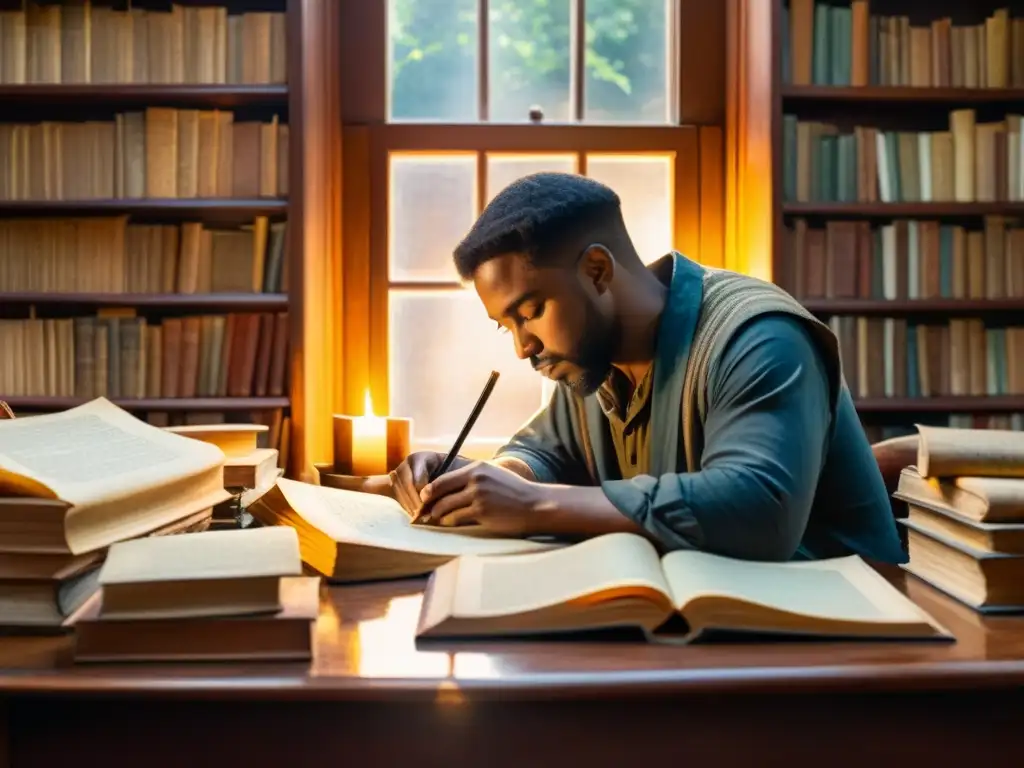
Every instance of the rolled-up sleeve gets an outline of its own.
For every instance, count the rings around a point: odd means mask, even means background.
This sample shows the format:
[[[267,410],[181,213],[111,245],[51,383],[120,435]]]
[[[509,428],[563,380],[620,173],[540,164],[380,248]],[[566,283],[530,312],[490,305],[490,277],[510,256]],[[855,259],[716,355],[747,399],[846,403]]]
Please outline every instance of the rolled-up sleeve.
[[[561,483],[573,485],[592,485],[578,437],[580,432],[571,395],[560,385],[553,394],[548,404],[538,412],[495,454],[495,458],[508,457],[519,459],[529,466],[536,480],[542,483]]]
[[[620,512],[650,532],[668,549],[696,549],[744,559],[782,561],[793,558],[804,534],[824,461],[830,427],[830,393],[828,373],[808,332],[795,318],[768,314],[745,325],[729,342],[708,381],[708,410],[704,428],[705,442],[700,468],[697,472],[648,476],[601,484],[606,496]]]

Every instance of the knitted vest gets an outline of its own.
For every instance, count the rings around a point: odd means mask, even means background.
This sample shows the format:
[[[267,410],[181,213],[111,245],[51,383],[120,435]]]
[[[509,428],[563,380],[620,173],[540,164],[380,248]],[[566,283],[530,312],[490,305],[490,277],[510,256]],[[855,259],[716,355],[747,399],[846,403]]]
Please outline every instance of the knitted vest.
[[[712,367],[716,365],[727,342],[740,327],[756,316],[768,313],[786,313],[803,320],[822,353],[830,377],[831,409],[834,414],[842,384],[841,365],[837,340],[829,327],[815,317],[786,292],[774,284],[734,272],[704,267],[703,290],[700,311],[685,371],[681,406],[682,436],[687,472],[699,470],[703,448],[703,427],[707,413],[707,385]]]
[[[742,325],[758,315],[772,313],[786,313],[803,321],[822,354],[830,379],[830,410],[834,415],[843,383],[838,342],[829,327],[817,319],[792,297],[776,285],[748,276],[726,270],[704,267],[701,306],[685,370],[681,403],[681,437],[687,472],[696,472],[700,467],[704,444],[703,428],[707,414],[707,385],[712,368],[716,365],[727,342]],[[574,396],[573,400],[585,463],[592,478],[597,478],[593,449],[591,445],[583,398]]]

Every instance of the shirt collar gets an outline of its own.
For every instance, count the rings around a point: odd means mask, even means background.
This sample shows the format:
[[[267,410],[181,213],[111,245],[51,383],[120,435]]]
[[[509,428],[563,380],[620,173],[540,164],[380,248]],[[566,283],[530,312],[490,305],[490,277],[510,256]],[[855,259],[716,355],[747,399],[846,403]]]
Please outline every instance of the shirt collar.
[[[653,386],[653,363],[638,383],[631,395],[627,395],[628,383],[624,375],[617,369],[613,368],[596,393],[596,398],[602,410],[609,419],[613,417],[625,422],[631,421],[643,408],[650,399]],[[667,288],[671,288],[673,274],[677,253],[674,250],[650,264],[648,268]],[[666,310],[671,300],[672,295],[671,289],[666,296]]]

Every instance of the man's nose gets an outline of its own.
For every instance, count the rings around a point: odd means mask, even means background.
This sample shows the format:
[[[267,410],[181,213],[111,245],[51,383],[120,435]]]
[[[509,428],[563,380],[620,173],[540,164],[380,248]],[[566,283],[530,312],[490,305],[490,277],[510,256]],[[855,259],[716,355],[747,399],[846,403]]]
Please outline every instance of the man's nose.
[[[514,332],[514,343],[517,356],[521,359],[526,359],[537,354],[541,351],[541,346],[537,338],[523,329],[519,329]]]

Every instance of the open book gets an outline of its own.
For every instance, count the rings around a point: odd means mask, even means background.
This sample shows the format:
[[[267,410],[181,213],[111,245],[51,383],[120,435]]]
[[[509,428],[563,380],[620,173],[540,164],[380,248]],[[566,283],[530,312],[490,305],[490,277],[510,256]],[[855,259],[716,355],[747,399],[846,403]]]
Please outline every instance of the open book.
[[[918,445],[917,468],[923,477],[948,477],[971,476],[1024,478],[1024,433],[1011,430],[979,429],[963,429],[917,425],[920,438]]]
[[[302,559],[309,566],[333,581],[339,582],[408,577],[422,575],[457,556],[465,554],[509,554],[545,550],[559,545],[526,540],[500,538],[469,533],[466,529],[451,529],[413,525],[402,507],[390,497],[313,485],[282,478],[265,494],[249,507],[250,514],[264,525],[288,525],[297,528]]]
[[[643,630],[652,640],[686,642],[718,632],[884,639],[952,638],[950,634],[857,556],[821,561],[778,563],[741,561],[696,551],[675,551],[660,557],[650,541],[631,533],[608,534],[563,549],[508,558],[461,557],[439,567],[430,578],[419,621],[417,637],[466,637],[524,635],[633,627]],[[681,614],[689,631],[673,636],[666,628]]]
[[[74,555],[106,547],[116,541],[140,536],[210,508],[230,497],[223,485],[224,454],[219,448],[148,425],[102,397],[64,412],[0,421],[0,528],[10,513],[23,515],[27,499],[34,506],[40,535],[48,526],[64,533],[62,537],[48,539],[50,550],[65,548]]]

